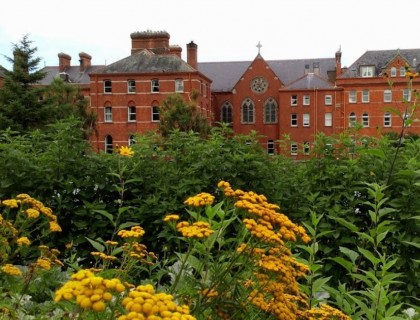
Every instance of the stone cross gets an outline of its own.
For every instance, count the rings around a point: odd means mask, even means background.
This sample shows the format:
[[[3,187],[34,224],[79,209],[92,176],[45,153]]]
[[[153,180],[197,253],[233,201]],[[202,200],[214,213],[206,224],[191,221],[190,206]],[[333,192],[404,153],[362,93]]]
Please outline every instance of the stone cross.
[[[260,54],[260,50],[262,46],[260,42],[260,40],[256,46],[258,49],[258,54]]]

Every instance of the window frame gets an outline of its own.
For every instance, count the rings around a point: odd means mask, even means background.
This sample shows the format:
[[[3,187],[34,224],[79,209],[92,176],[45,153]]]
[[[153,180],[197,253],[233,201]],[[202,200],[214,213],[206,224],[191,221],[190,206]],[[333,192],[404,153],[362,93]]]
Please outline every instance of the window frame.
[[[406,88],[404,89],[403,90],[403,102],[410,102],[411,100],[411,90],[407,88]]]
[[[130,105],[129,105],[127,109],[128,113],[128,119],[127,117],[128,122],[135,122],[136,120],[136,106]]]
[[[151,121],[155,123],[160,122],[160,113],[159,106],[155,105],[152,105],[151,108]]]
[[[390,76],[392,77],[396,77],[397,75],[397,71],[396,67],[391,67],[390,72]]]
[[[305,127],[310,127],[310,113],[306,113],[302,114],[302,126]]]
[[[357,103],[357,91],[355,90],[350,90],[349,93],[348,99],[348,103]]]
[[[294,142],[293,141],[290,145],[290,154],[293,155],[298,155],[298,144]]]
[[[130,80],[127,80],[127,93],[136,93],[136,81],[132,79],[128,79]]]
[[[310,104],[310,95],[304,95],[303,98],[303,106],[309,106]]]
[[[270,139],[267,142],[267,153],[270,155],[274,155],[275,153],[275,144],[274,140]]]
[[[160,86],[159,79],[152,79],[151,82],[151,93],[159,93],[160,91]]]
[[[225,102],[224,102],[221,108],[221,120],[223,123],[232,124],[233,122],[233,107],[231,103],[227,101]],[[226,120],[232,120],[230,121],[224,121]]]
[[[113,152],[113,139],[111,135],[106,135],[104,141],[104,151],[107,153],[112,154]]]
[[[406,71],[406,70],[405,66],[401,66],[399,72],[399,76],[401,77],[405,77]]]
[[[297,106],[298,104],[298,95],[291,95],[290,105],[293,106]]]
[[[105,106],[104,109],[104,122],[107,123],[112,123],[113,121],[112,106]]]
[[[362,125],[365,129],[366,128],[370,126],[370,121],[369,114],[366,112],[362,114]]]
[[[375,66],[370,65],[366,65],[364,66],[360,66],[360,76],[363,78],[370,78],[374,77],[375,73]]]
[[[278,121],[278,105],[276,101],[271,97],[265,101],[263,108],[264,112],[264,123],[267,124],[276,124]]]
[[[134,145],[136,143],[135,139],[135,135],[131,134],[130,136],[129,134],[128,141],[128,146]]]
[[[362,90],[362,103],[369,103],[370,101],[370,93],[368,89],[364,89],[366,90]]]
[[[384,112],[383,125],[385,127],[392,127],[392,114],[390,112],[386,112],[385,114]]]
[[[349,127],[352,128],[356,126],[357,120],[357,116],[355,112],[351,112],[349,115]]]
[[[178,93],[183,93],[184,91],[184,80],[181,78],[177,78],[179,79],[175,79],[175,92]]]
[[[296,113],[292,113],[290,119],[291,123],[290,121],[290,126],[293,127],[298,127],[298,114]]]
[[[392,102],[392,90],[388,89],[384,90],[384,102]]]
[[[308,141],[304,141],[303,146],[303,154],[305,155],[309,155],[310,151],[310,142]]]
[[[104,84],[103,91],[104,89],[104,94],[108,94],[112,93],[112,81],[109,79],[107,79],[103,81],[103,86]]]
[[[332,112],[326,112],[324,115],[324,126],[327,127],[332,127]],[[329,117],[326,116],[329,115]]]
[[[254,124],[255,122],[255,105],[252,99],[248,98],[246,98],[241,105],[241,124]]]
[[[332,99],[332,95],[325,95],[324,100],[324,104],[327,105],[331,105],[333,104]]]

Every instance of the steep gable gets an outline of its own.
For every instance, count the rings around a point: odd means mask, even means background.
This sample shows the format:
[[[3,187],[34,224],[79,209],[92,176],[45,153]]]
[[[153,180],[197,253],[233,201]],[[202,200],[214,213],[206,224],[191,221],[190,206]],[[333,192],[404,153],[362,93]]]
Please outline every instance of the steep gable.
[[[313,73],[308,73],[295,81],[286,86],[285,89],[293,89],[297,90],[304,89],[323,89],[332,88],[334,87],[333,83],[330,82]]]

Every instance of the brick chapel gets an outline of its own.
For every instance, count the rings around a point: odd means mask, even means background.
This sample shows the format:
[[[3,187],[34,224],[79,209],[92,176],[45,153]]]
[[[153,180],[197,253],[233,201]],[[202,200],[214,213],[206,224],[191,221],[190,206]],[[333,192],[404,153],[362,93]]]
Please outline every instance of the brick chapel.
[[[417,77],[412,80],[412,88],[408,84],[406,72],[418,72],[420,64],[420,49],[366,51],[351,66],[343,68],[341,64],[342,51],[338,50],[331,58],[318,58],[279,60],[265,60],[261,54],[259,44],[256,57],[249,61],[199,62],[198,46],[192,41],[186,45],[186,61],[182,57],[182,48],[169,42],[171,36],[165,31],[147,31],[131,33],[131,55],[108,65],[93,65],[91,56],[83,51],[79,55],[79,64],[73,66],[71,55],[58,53],[58,66],[44,67],[47,75],[42,84],[49,84],[54,77],[60,77],[66,81],[80,86],[98,116],[97,133],[90,138],[94,149],[112,152],[114,145],[128,145],[133,143],[135,134],[156,129],[159,119],[159,107],[168,95],[179,94],[188,102],[193,91],[198,92],[197,106],[213,125],[219,122],[228,123],[236,134],[246,134],[255,129],[262,137],[261,143],[270,155],[279,152],[278,141],[287,135],[290,141],[286,151],[290,156],[302,159],[309,153],[316,134],[321,132],[327,135],[338,134],[358,124],[361,128],[359,134],[369,136],[391,131],[399,132],[403,123],[403,118],[409,116],[405,107],[415,99],[414,88],[420,88],[420,81]],[[420,133],[420,123],[413,121],[409,130],[414,133]],[[389,106],[401,111],[401,117],[386,110]]]

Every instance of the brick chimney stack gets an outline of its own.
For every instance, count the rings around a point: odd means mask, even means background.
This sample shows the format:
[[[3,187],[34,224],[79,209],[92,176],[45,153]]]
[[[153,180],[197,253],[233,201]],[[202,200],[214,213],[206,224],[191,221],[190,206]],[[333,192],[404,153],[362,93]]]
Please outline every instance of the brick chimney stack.
[[[65,71],[67,68],[71,66],[71,56],[62,52],[58,54],[59,62],[59,71],[60,73]]]
[[[88,54],[84,52],[80,52],[79,55],[80,68],[80,72],[82,72],[84,71],[91,66],[91,61],[92,57]]]
[[[197,44],[195,44],[192,40],[191,42],[187,44],[187,63],[192,67],[196,70],[198,65],[197,60]]]
[[[175,55],[179,57],[180,58],[182,58],[181,53],[182,55],[182,48],[180,46],[176,45],[171,45],[170,48],[170,53]]]
[[[170,35],[165,31],[146,31],[142,32],[137,32],[131,33],[132,44],[131,55],[143,49],[147,49],[152,51],[157,54],[165,54],[170,53],[170,48],[169,43]]]
[[[342,55],[341,50],[341,45],[339,49],[335,54],[336,64],[336,77],[338,77],[342,74],[341,61],[341,57]]]

